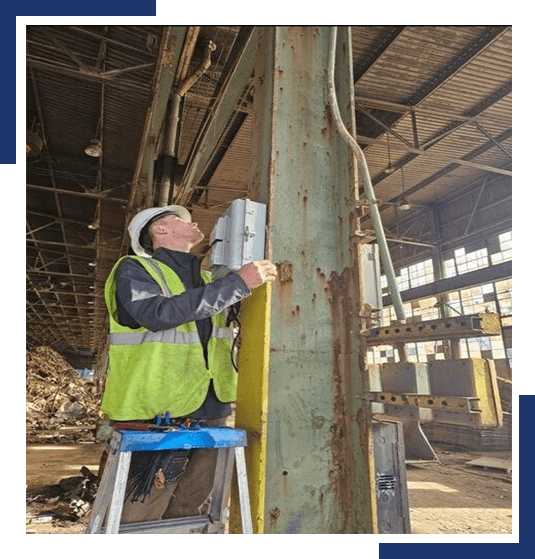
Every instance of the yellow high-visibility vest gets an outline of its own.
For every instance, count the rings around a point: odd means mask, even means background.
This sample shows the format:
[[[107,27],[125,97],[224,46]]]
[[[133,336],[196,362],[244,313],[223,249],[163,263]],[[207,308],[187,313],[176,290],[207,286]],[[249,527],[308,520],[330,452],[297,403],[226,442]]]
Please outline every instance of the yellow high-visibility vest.
[[[157,415],[164,416],[168,411],[172,417],[186,416],[199,408],[204,401],[212,379],[218,400],[227,403],[236,400],[237,376],[233,368],[230,356],[234,331],[225,325],[225,312],[212,316],[213,332],[208,344],[208,368],[195,321],[162,331],[152,332],[143,327],[134,329],[118,324],[116,290],[116,273],[119,265],[126,258],[132,258],[140,263],[160,286],[163,295],[169,297],[179,295],[186,290],[182,281],[170,267],[153,259],[134,256],[125,256],[116,263],[105,284],[105,298],[109,313],[110,330],[108,376],[101,409],[112,420],[152,419]],[[207,284],[213,280],[209,272],[202,271],[201,275]]]

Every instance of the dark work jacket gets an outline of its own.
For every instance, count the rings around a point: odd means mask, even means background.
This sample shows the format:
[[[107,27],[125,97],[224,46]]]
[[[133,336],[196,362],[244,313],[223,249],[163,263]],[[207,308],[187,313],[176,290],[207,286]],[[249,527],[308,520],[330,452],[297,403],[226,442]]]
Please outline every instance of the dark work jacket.
[[[157,283],[139,263],[131,259],[123,260],[117,271],[117,304],[118,320],[121,325],[133,328],[144,327],[152,331],[169,329],[195,320],[206,359],[208,342],[212,331],[211,316],[240,301],[251,293],[242,278],[232,272],[205,285],[200,274],[201,260],[195,255],[159,247],[154,253],[153,258],[165,264],[175,271],[187,288],[183,294],[169,298],[163,296]],[[211,419],[228,416],[231,412],[231,405],[218,401],[211,382],[204,404],[189,416],[194,419]]]

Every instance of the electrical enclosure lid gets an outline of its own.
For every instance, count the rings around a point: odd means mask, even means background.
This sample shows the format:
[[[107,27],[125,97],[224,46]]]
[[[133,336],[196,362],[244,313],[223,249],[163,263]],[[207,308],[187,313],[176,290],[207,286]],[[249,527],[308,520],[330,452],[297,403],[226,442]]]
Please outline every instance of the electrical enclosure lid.
[[[224,213],[218,218],[210,236],[211,256],[211,266],[220,266],[233,271],[238,270],[247,263],[264,259],[265,245],[266,205],[246,199],[239,199],[234,201]]]

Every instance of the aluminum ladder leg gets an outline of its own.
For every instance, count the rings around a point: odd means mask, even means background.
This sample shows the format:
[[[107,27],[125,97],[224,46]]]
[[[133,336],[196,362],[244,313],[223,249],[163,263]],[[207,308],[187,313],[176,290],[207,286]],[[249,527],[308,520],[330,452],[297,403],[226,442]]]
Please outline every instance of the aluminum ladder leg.
[[[161,431],[139,431],[119,430],[114,432],[110,444],[110,453],[92,509],[87,533],[221,533],[228,516],[228,501],[233,467],[236,467],[242,525],[242,534],[253,534],[244,450],[247,440],[245,431],[226,427],[199,428],[187,428],[182,427]],[[195,449],[193,448],[211,448],[218,452],[210,514],[181,518],[121,524],[121,517],[132,452],[141,451]]]

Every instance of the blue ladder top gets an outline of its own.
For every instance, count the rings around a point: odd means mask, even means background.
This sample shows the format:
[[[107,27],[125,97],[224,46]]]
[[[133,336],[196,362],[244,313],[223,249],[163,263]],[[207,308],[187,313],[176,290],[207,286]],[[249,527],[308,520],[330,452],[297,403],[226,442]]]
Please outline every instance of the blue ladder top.
[[[196,427],[190,428],[179,426],[181,427],[163,431],[153,430],[116,430],[121,436],[119,451],[124,452],[172,450],[203,448],[247,447],[247,436],[244,430],[227,427]]]

